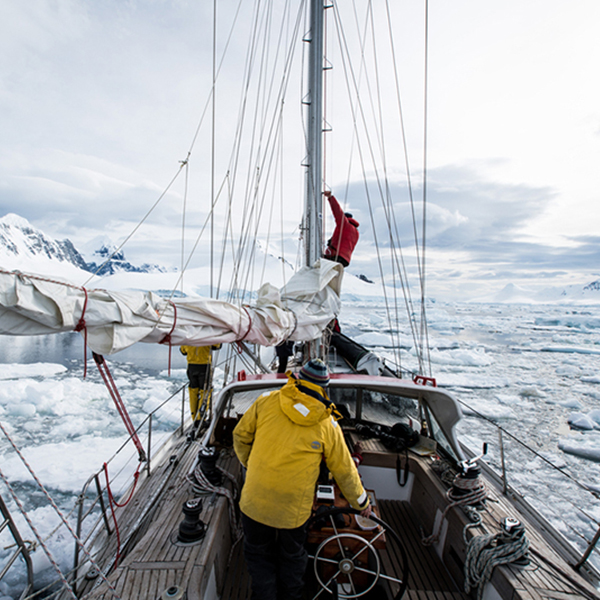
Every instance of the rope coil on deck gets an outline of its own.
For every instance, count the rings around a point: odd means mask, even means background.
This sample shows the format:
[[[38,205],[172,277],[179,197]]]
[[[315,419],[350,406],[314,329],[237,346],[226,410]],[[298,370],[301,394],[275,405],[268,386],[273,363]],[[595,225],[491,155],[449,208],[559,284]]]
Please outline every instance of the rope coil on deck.
[[[490,578],[494,569],[497,565],[512,563],[527,558],[529,546],[529,541],[526,536],[524,527],[517,521],[505,518],[504,523],[509,521],[515,524],[509,529],[504,525],[500,533],[494,534],[489,534],[473,537],[468,544],[464,568],[465,580],[464,589],[467,594],[473,588],[477,588],[477,600],[481,600],[485,585]]]

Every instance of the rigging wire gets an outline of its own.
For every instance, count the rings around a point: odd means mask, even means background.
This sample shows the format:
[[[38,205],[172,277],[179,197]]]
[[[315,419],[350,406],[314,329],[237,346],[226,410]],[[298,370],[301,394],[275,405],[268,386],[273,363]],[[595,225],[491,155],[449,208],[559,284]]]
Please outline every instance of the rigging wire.
[[[374,165],[376,165],[371,138],[364,109],[359,97],[359,86],[357,78],[351,63],[349,47],[341,21],[341,17],[336,3],[335,6],[336,25],[337,29],[347,87],[351,97],[356,97],[356,108],[353,103],[350,104],[353,118],[353,124],[357,135],[358,121],[357,115],[359,115],[365,131],[365,136],[367,140],[368,152]],[[375,232],[374,212],[367,180],[365,161],[361,145],[357,144],[358,152],[362,170],[366,196],[369,207],[372,227]],[[384,274],[379,243],[375,233],[374,239],[378,259],[379,269],[382,281],[384,280]],[[409,310],[409,323],[413,337],[415,348],[419,349],[418,337],[414,323],[410,317]],[[380,195],[384,197],[382,184],[378,169],[374,166],[375,178]],[[383,285],[384,298],[387,306],[389,306],[386,289]],[[388,220],[388,235],[392,239],[390,227],[390,220]],[[422,362],[422,353],[418,351],[417,356]],[[407,302],[406,290],[405,292],[405,302]]]
[[[425,33],[424,52],[425,56],[424,73],[424,91],[423,95],[424,101],[423,144],[423,200],[422,204],[423,208],[422,225],[422,261],[421,284],[421,347],[426,349],[428,357],[429,371],[431,377],[431,368],[430,355],[426,315],[426,306],[425,302],[426,294],[426,255],[427,193],[427,164],[428,154],[427,150],[428,138],[428,82],[429,60],[429,0],[425,0]]]
[[[185,226],[186,212],[188,192],[189,170],[189,161],[186,161],[186,168],[185,181],[183,201],[182,214],[182,222],[181,245],[181,291],[183,294],[183,280],[185,253]]]
[[[250,148],[258,146],[258,150],[253,154],[247,178],[244,210],[242,214],[242,227],[235,256],[235,262],[231,288],[241,288],[240,274],[242,270],[242,264],[250,262],[256,250],[255,240],[264,206],[266,191],[261,193],[264,186],[263,181],[267,181],[277,155],[274,150],[275,142],[281,134],[282,124],[280,113],[283,109],[283,101],[289,82],[294,51],[294,44],[288,44],[289,48],[284,60],[283,73],[277,94],[267,94],[275,97],[275,110],[272,116],[267,119],[268,107],[263,109],[262,118],[256,112],[254,123],[262,123],[261,132],[252,127]],[[246,82],[241,115],[238,121],[238,129],[232,159],[238,161],[242,138],[242,129],[249,93],[249,67],[247,67]],[[294,28],[296,34],[299,26],[301,11],[299,9]],[[266,97],[259,89],[256,96],[258,101]],[[233,174],[233,185],[235,185],[235,168],[230,168]],[[253,58],[256,51],[248,52],[249,58]],[[246,269],[246,283],[250,273]],[[261,73],[264,68],[264,59],[261,64]],[[275,80],[271,80],[271,89]],[[262,150],[264,145],[268,151]],[[261,75],[261,81],[266,81]]]
[[[120,252],[138,230],[149,217],[169,191],[181,173],[187,162],[187,158],[185,161],[181,161],[179,168],[176,173],[167,186],[139,223],[134,228],[131,232],[125,239],[101,265],[96,270],[84,283],[82,287],[86,287],[90,282],[99,272],[104,266],[106,266],[115,255]]]
[[[216,51],[217,29],[217,0],[213,0],[213,35],[212,58],[212,76],[213,80],[212,91],[212,112],[211,135],[211,191],[210,195],[211,199],[211,205],[214,206],[215,196],[215,156],[216,102]],[[211,210],[210,217],[210,297],[213,298],[213,274],[214,252],[214,211]]]
[[[370,17],[371,31],[371,38],[373,41],[373,51],[374,57],[377,105],[380,128],[380,135],[381,153],[384,177],[385,191],[384,207],[387,206],[387,213],[394,217],[391,193],[389,183],[387,157],[385,138],[385,130],[381,97],[382,97],[381,90],[376,45],[375,41],[377,38],[375,30],[375,20],[373,14],[373,7],[372,2],[368,2],[368,9]],[[395,316],[395,323],[399,323],[399,318],[396,279],[395,262],[391,260],[393,277],[394,283],[393,288]],[[400,333],[398,329],[396,343],[394,344],[395,355],[399,364],[401,364],[400,353]],[[388,319],[392,341],[394,340],[394,331],[393,322],[388,308]],[[390,245],[393,251],[395,246],[393,237],[389,228],[389,233]]]

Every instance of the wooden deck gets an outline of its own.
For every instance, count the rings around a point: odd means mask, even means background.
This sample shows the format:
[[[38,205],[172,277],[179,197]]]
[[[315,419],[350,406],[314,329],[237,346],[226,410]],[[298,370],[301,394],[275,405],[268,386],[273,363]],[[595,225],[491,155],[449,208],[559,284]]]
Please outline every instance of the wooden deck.
[[[227,500],[215,495],[205,497],[201,519],[209,525],[206,536],[200,544],[182,546],[174,539],[182,518],[181,506],[194,495],[184,478],[195,460],[198,445],[179,440],[169,451],[161,467],[140,484],[140,488],[131,504],[119,512],[123,558],[120,565],[108,577],[122,600],[158,599],[167,588],[186,590],[188,600],[203,600],[220,596],[221,600],[250,600],[250,579],[245,566],[242,543],[237,543],[230,553],[232,541]],[[446,486],[430,467],[431,460],[413,456],[411,460],[411,472],[416,476],[411,503],[395,500],[378,500],[381,517],[400,536],[408,557],[409,567],[408,588],[404,598],[411,600],[463,600],[475,598],[474,592],[468,595],[462,591],[465,551],[462,535],[468,519],[459,507],[448,512],[448,527],[442,560],[432,547],[423,546],[421,529],[431,533],[435,512],[446,507]],[[524,521],[531,546],[531,564],[526,567],[511,566],[497,567],[493,572],[492,583],[502,598],[513,600],[574,600],[578,598],[600,600],[600,595],[551,550],[541,534],[517,513],[509,500],[497,492],[491,491],[491,498],[483,515],[483,525],[469,532],[470,536],[497,532],[503,518],[510,515]],[[390,536],[386,548],[378,551],[386,574],[399,578],[401,574],[399,552]],[[389,477],[395,478],[395,456],[370,444],[364,459],[390,471]],[[95,600],[108,600],[113,597],[106,584],[97,579],[86,581],[77,592]],[[390,600],[397,592],[399,584],[391,583],[373,594],[363,596],[364,600]],[[239,464],[230,450],[225,450],[220,460],[221,465],[234,475],[239,476]],[[117,542],[112,535],[98,560],[101,565],[111,565]],[[308,585],[306,599],[314,598],[317,592]],[[329,594],[320,594],[319,599],[328,598]]]
[[[470,598],[459,590],[433,549],[422,545],[415,512],[408,503],[395,501],[380,501],[379,505],[382,519],[398,533],[405,547],[409,563],[408,589],[404,597],[413,600],[464,600]],[[250,579],[244,562],[241,544],[235,553],[229,570],[230,576],[226,584],[221,600],[250,600]],[[379,552],[385,574],[399,578],[401,574],[401,561],[399,551],[394,541],[388,537],[387,547]],[[385,592],[385,598],[393,598],[400,587],[394,584],[392,589]],[[313,598],[319,588],[306,590],[306,598]],[[320,598],[328,598],[329,594],[321,594]],[[374,598],[373,594],[364,598]],[[311,562],[308,569],[312,569]]]
[[[530,564],[526,566],[511,565],[499,566],[494,569],[491,582],[501,597],[513,600],[573,600],[577,598],[600,600],[600,593],[587,582],[551,547],[550,540],[544,537],[545,532],[539,524],[534,526],[529,517],[517,511],[509,497],[503,495],[500,488],[488,485],[489,496],[481,513],[482,525],[467,531],[467,539],[478,535],[499,533],[504,517],[515,518],[524,524],[530,544]],[[411,455],[411,470],[415,475],[415,485],[413,490],[411,504],[415,513],[413,521],[403,522],[390,515],[390,524],[402,527],[420,523],[426,533],[433,531],[433,519],[437,512],[443,512],[448,503],[446,496],[447,487],[430,467],[431,459]],[[443,553],[443,560],[452,580],[463,586],[466,549],[463,540],[463,528],[471,522],[460,507],[455,507],[447,514],[448,528]],[[367,440],[363,454],[366,462],[390,468],[391,476],[395,476],[395,456],[390,454],[378,440]],[[408,598],[444,598],[431,581],[428,587],[434,591],[434,595],[414,595],[420,584],[409,579]],[[414,532],[406,538],[409,553],[418,556],[421,536],[414,536]],[[462,597],[475,597],[473,590],[470,595]],[[382,507],[386,505],[385,501],[379,501]],[[417,540],[414,546],[412,540]]]
[[[173,449],[172,456],[178,458],[167,461],[148,479],[143,482],[136,496],[146,500],[155,498],[151,511],[147,510],[144,522],[140,522],[139,515],[140,506],[134,503],[119,512],[117,516],[121,530],[121,540],[130,539],[129,548],[122,546],[123,560],[110,574],[109,580],[120,598],[142,600],[159,598],[162,593],[169,588],[177,587],[187,591],[187,600],[201,600],[212,585],[216,589],[223,585],[231,543],[231,536],[227,501],[224,497],[214,494],[204,497],[201,520],[208,524],[206,535],[200,543],[183,545],[175,540],[182,517],[182,504],[193,497],[190,486],[185,480],[185,476],[190,470],[197,454],[197,445],[183,442]],[[96,600],[108,600],[114,597],[106,583],[97,579],[85,582],[78,590],[78,595],[90,594],[85,597]],[[113,534],[96,560],[102,565],[114,554],[117,543]],[[232,454],[228,452],[220,464],[239,471],[238,463],[232,459]],[[218,568],[218,572],[211,573],[213,564]]]

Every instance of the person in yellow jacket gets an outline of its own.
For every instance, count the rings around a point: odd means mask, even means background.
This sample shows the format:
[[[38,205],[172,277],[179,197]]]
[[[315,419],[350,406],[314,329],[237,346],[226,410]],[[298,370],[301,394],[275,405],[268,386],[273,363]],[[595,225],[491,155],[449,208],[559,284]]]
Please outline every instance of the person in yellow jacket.
[[[328,368],[320,359],[313,359],[301,368],[297,379],[288,371],[288,382],[279,390],[261,395],[246,412],[233,432],[234,450],[247,471],[239,503],[244,531],[244,552],[252,583],[252,600],[300,600],[302,593],[304,572],[308,561],[304,546],[306,535],[305,525],[311,514],[316,484],[323,458],[349,504],[366,516],[371,515],[369,501],[337,420],[340,416],[324,390],[329,382]]]
[[[199,414],[204,412],[208,408],[210,401],[212,380],[211,373],[212,351],[220,348],[221,344],[210,346],[194,346],[184,345],[180,346],[180,352],[187,357],[187,374],[189,382],[189,398],[190,408],[193,420],[196,421]]]

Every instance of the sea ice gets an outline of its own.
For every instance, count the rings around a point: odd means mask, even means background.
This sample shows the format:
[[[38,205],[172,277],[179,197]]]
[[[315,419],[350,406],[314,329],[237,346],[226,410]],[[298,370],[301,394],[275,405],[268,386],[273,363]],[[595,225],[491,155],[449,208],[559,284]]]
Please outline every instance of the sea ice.
[[[493,358],[484,352],[476,350],[472,351],[468,350],[448,350],[444,351],[431,351],[430,356],[431,362],[438,364],[472,367],[481,367],[488,366],[493,363]]]
[[[30,364],[0,364],[0,380],[17,379],[25,377],[29,378],[34,377],[51,377],[67,371],[67,368],[60,364],[46,363],[34,363]]]
[[[567,398],[569,399],[562,400],[558,402],[558,406],[559,405],[565,408],[571,409],[575,411],[581,409],[582,405],[580,401],[575,398]]]
[[[376,332],[368,332],[355,337],[355,341],[360,344],[365,346],[372,347],[393,347],[392,337],[388,335]]]
[[[588,412],[587,416],[592,420],[593,420],[596,425],[597,428],[600,429],[600,409],[593,409]]]
[[[564,452],[578,456],[592,461],[600,462],[600,433],[596,432],[590,432],[592,433],[580,434],[576,437],[560,438],[558,442],[558,447]]]
[[[568,417],[568,423],[571,428],[581,430],[591,430],[595,429],[596,423],[587,415],[580,412],[572,412]]]
[[[27,417],[31,417],[35,415],[36,411],[35,405],[27,403],[22,403],[18,404],[12,404],[8,406],[6,410],[8,414],[14,416]]]
[[[561,376],[568,377],[575,377],[579,375],[581,371],[579,367],[574,366],[570,365],[564,365],[556,368],[556,374]]]
[[[523,388],[518,392],[521,396],[529,398],[544,398],[548,395],[534,386],[528,386]]]

